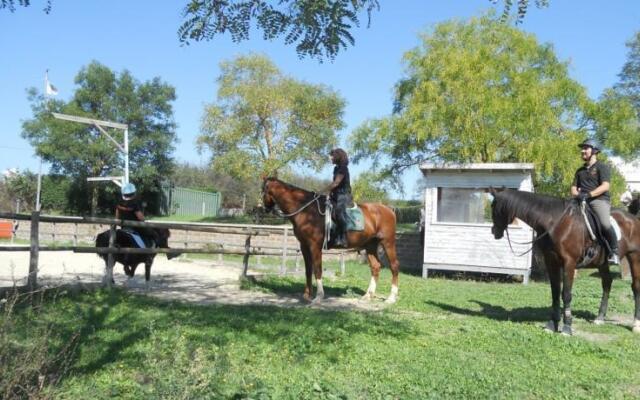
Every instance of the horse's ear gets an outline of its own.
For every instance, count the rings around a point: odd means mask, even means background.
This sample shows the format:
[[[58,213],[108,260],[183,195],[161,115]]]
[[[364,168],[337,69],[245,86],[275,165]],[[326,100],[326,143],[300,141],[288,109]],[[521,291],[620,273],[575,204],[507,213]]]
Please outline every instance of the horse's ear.
[[[495,196],[496,192],[497,192],[496,189],[491,186],[490,186],[488,190],[487,190],[491,195]]]

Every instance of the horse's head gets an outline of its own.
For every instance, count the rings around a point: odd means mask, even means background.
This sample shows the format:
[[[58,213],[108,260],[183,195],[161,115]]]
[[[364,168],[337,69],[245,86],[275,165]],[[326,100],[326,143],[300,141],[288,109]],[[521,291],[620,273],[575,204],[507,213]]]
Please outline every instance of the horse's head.
[[[509,223],[510,223],[510,219],[506,209],[504,206],[504,200],[502,197],[502,193],[504,189],[497,189],[490,187],[489,192],[493,198],[491,205],[492,211],[492,219],[493,223],[491,231],[495,239],[500,239],[504,236],[504,232],[507,228]]]
[[[262,186],[262,205],[265,212],[269,213],[273,211],[276,204],[275,200],[272,194],[271,188],[269,186],[275,179],[267,177],[268,178],[264,178]]]

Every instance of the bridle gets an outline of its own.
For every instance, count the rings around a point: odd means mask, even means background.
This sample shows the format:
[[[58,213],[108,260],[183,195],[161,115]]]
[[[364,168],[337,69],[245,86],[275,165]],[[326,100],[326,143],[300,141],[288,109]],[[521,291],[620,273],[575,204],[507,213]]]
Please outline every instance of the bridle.
[[[295,211],[291,213],[283,213],[279,210],[276,210],[274,206],[273,206],[268,209],[265,207],[266,212],[273,212],[280,217],[286,218],[294,216],[301,212],[313,203],[316,203],[319,214],[323,216],[325,215],[326,211],[322,211],[320,203],[320,200],[323,196],[313,192],[314,197]],[[268,181],[266,181],[262,188],[262,194],[263,198],[267,191]]]
[[[517,242],[513,241],[513,243],[520,245],[527,245],[531,244],[532,246],[526,251],[520,254],[516,254],[512,246],[512,242],[509,235],[508,223],[504,229],[511,251],[516,257],[520,257],[532,251],[536,242],[548,235],[556,228],[562,219],[562,218],[571,207],[571,202],[565,208],[561,214],[550,228],[546,230],[543,234],[528,242]]]

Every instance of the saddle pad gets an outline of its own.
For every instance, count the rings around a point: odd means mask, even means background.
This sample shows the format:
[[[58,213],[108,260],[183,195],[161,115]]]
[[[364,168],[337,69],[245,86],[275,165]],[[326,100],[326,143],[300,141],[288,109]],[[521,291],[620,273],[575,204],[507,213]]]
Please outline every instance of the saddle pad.
[[[611,225],[614,229],[616,236],[616,237],[618,241],[621,240],[622,236],[621,235],[621,231],[619,226],[616,220],[611,216],[610,217],[610,221]]]
[[[357,205],[352,208],[346,208],[347,214],[347,231],[360,231],[364,230],[364,216],[361,209]]]
[[[136,244],[139,248],[144,248],[148,247],[145,244],[143,239],[139,233],[130,230],[122,229],[121,231],[131,237]]]

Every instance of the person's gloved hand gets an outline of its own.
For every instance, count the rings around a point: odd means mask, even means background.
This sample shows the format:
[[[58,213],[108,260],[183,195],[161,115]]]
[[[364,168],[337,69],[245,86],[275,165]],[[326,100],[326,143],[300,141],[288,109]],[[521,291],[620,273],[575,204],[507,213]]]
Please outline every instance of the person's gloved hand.
[[[590,193],[586,191],[580,191],[577,196],[577,198],[581,201],[585,201],[591,197]]]

